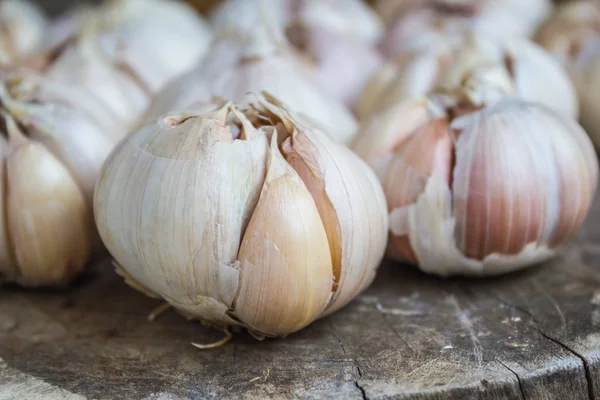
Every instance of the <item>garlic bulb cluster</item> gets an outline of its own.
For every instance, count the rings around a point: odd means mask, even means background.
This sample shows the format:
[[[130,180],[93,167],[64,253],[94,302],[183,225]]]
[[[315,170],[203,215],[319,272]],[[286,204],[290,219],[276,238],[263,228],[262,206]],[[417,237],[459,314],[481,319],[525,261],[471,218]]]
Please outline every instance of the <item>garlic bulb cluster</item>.
[[[219,37],[213,45],[210,54],[196,70],[182,76],[169,84],[156,96],[142,120],[147,123],[167,112],[181,109],[194,102],[209,101],[215,95],[240,103],[250,100],[246,93],[268,91],[296,112],[313,120],[335,139],[343,143],[348,143],[357,131],[357,123],[351,112],[339,101],[320,88],[308,73],[298,65],[298,60],[276,29],[262,20],[258,20],[243,36],[236,33]]]
[[[318,318],[342,307],[371,283],[385,250],[388,224],[385,198],[376,177],[366,164],[347,148],[331,140],[314,125],[265,93],[244,109],[224,100],[168,114],[150,123],[121,142],[106,162],[96,188],[94,205],[95,217],[101,237],[131,285],[153,296],[163,298],[182,314],[217,327],[243,326],[258,337],[287,335],[306,326]]]
[[[302,61],[301,65],[311,73],[323,89],[348,105],[352,105],[368,78],[376,71],[384,60],[375,46],[384,34],[383,24],[373,10],[360,0],[278,0],[268,2],[264,0],[228,0],[223,3],[213,12],[211,19],[216,32],[238,32],[242,34],[253,29],[253,25],[266,13],[272,16],[272,28],[284,34]]]
[[[89,64],[98,62],[109,63],[138,86],[132,95],[138,96],[140,90],[154,94],[168,82],[191,69],[202,60],[212,40],[212,33],[208,24],[186,3],[173,0],[108,0],[97,8],[84,8],[73,11],[59,20],[50,37],[48,47],[60,55],[52,54],[52,61],[56,60],[53,70],[56,74],[64,77],[77,72],[77,68],[87,64],[87,71],[79,75],[89,74]],[[97,86],[107,76],[101,72],[99,77],[94,73],[79,84]],[[123,84],[117,81],[109,84],[118,86]],[[123,102],[123,99],[116,99],[116,103]],[[81,49],[71,49],[74,47],[84,47]],[[63,58],[60,53],[68,53]],[[102,98],[107,93],[99,93]]]
[[[4,77],[0,89],[0,118],[2,125],[0,136],[2,179],[0,183],[0,275],[3,281],[15,282],[28,286],[45,286],[65,284],[82,270],[89,257],[96,240],[92,211],[92,199],[95,183],[103,161],[123,135],[116,126],[110,125],[110,111],[106,109],[85,91],[63,85],[38,75],[20,72]]]
[[[539,104],[525,101],[510,94],[509,84],[499,68],[490,68],[487,72],[472,76],[453,93],[435,94],[397,103],[372,117],[358,136],[353,149],[375,169],[384,187],[390,214],[390,234],[389,253],[395,258],[415,263],[426,272],[443,276],[454,275],[491,275],[505,273],[548,259],[581,225],[590,208],[597,185],[598,175],[598,159],[586,132],[570,117]]]
[[[577,88],[581,109],[580,118],[582,124],[589,134],[597,147],[600,146],[600,115],[598,111],[600,107],[600,73],[598,69],[600,65],[600,4],[595,1],[583,0],[564,4],[558,7],[552,16],[541,26],[536,35],[536,40],[560,61],[568,72]]]
[[[453,88],[460,84],[462,78],[478,65],[495,64],[505,69],[517,94],[526,100],[545,105],[576,119],[579,113],[579,105],[576,90],[570,78],[560,63],[540,46],[525,38],[511,38],[504,40],[497,40],[483,34],[472,32],[455,35],[432,34],[407,39],[399,48],[393,59],[384,65],[369,81],[355,106],[355,111],[361,120],[366,119],[375,112],[398,102],[426,94],[435,89],[444,88]]]
[[[551,0],[397,0],[381,0],[378,7],[380,15],[388,20],[388,31],[386,37],[382,43],[382,48],[387,55],[391,56],[404,41],[410,37],[422,35],[433,29],[437,29],[447,34],[454,34],[470,30],[490,35],[497,38],[518,37],[530,36],[541,22],[548,16],[552,9],[552,4]]]
[[[30,56],[40,48],[44,39],[44,34],[49,24],[48,20],[41,10],[34,4],[27,0],[4,0],[0,2],[0,25],[2,28],[0,31],[0,65],[5,66],[13,65]]]

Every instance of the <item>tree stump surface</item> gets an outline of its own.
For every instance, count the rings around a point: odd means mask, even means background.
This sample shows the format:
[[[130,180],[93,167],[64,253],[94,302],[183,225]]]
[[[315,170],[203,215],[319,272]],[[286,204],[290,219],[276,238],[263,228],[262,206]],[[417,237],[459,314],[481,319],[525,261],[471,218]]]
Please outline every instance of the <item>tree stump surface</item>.
[[[190,343],[210,343],[219,340],[223,334],[169,311],[153,322],[146,320],[150,311],[161,304],[126,286],[114,272],[108,259],[90,268],[88,274],[67,291],[35,291],[12,287],[1,288],[0,296],[0,399],[25,398],[153,399],[258,398],[295,399],[575,399],[600,398],[600,245],[600,200],[596,202],[584,227],[553,261],[509,275],[485,279],[441,279],[423,274],[412,267],[385,261],[374,284],[344,309],[284,339],[258,341],[243,332],[237,333],[229,344],[214,350],[196,350]]]

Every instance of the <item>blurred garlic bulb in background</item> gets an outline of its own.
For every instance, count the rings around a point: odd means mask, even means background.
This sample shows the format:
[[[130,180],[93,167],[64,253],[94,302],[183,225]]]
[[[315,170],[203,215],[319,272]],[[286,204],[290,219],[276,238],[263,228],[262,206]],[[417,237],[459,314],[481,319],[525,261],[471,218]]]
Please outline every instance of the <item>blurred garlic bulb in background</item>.
[[[316,127],[296,115],[277,100],[266,94],[258,97],[252,106],[239,108],[230,102],[222,101],[209,110],[206,103],[197,111],[193,106],[185,111],[172,113],[150,123],[121,142],[106,162],[96,188],[94,205],[95,217],[101,236],[129,284],[153,296],[163,298],[184,315],[220,328],[242,326],[258,337],[287,335],[342,307],[371,283],[385,250],[387,236],[387,220],[385,199],[380,185],[369,167],[347,148],[333,141]]]
[[[271,27],[285,35],[302,60],[301,65],[313,74],[321,87],[326,91],[348,105],[352,105],[368,78],[377,70],[383,60],[375,46],[384,33],[384,26],[376,13],[360,0],[277,0],[273,1],[257,0],[229,0],[222,3],[210,16],[216,33],[237,32],[242,35],[267,13],[271,15]]]
[[[536,40],[561,62],[569,73],[578,90],[581,111],[581,123],[588,132],[597,147],[600,147],[600,84],[600,73],[598,69],[600,65],[600,2],[583,0],[569,3],[559,6],[551,17],[541,26],[536,35]]]
[[[184,2],[172,0],[108,0],[98,7],[84,7],[73,10],[58,20],[51,31],[46,47],[52,54],[53,47],[77,45],[83,35],[86,41],[91,41],[87,49],[97,48],[106,60],[117,66],[128,75],[134,77],[137,85],[152,93],[159,91],[167,82],[190,70],[201,61],[208,49],[212,40],[212,32],[208,23],[190,6]]]
[[[502,68],[491,66],[487,70],[480,68],[453,92],[432,95],[394,104],[371,118],[355,141],[353,149],[375,169],[384,187],[390,214],[390,238],[389,253],[397,259],[415,263],[426,272],[443,276],[454,275],[494,275],[516,270],[552,257],[556,249],[577,231],[587,214],[595,194],[598,177],[598,161],[590,140],[584,131],[572,118],[543,106],[511,96],[510,79]]]
[[[151,90],[147,87],[128,69],[110,59],[100,50],[96,41],[95,32],[91,20],[90,24],[83,28],[83,32],[76,40],[66,47],[46,69],[45,74],[54,80],[73,86],[85,89],[91,93],[118,117],[120,123],[127,131],[137,121],[149,105],[152,95]]]
[[[388,31],[381,47],[387,56],[392,56],[407,38],[421,35],[432,29],[436,29],[447,34],[454,34],[469,30],[490,35],[497,38],[518,37],[526,37],[531,35],[539,24],[548,16],[552,9],[552,4],[551,0],[399,0],[395,2],[391,0],[381,0],[381,4],[380,13],[387,12]]]
[[[47,78],[29,73],[19,72],[4,78],[0,90],[0,105],[2,162],[0,166],[5,177],[0,183],[0,205],[2,209],[0,220],[0,275],[3,281],[15,282],[28,286],[64,285],[80,272],[88,260],[95,238],[91,203],[96,179],[103,161],[124,134],[111,124],[110,112],[86,92],[52,81]]]
[[[35,52],[39,50],[42,45],[45,33],[49,23],[46,17],[40,9],[33,3],[27,0],[4,0],[0,2],[0,25],[2,28],[0,31],[0,65],[5,66],[14,64],[30,56]]]
[[[319,87],[310,75],[298,65],[298,60],[276,29],[272,29],[265,21],[257,20],[251,29],[243,34],[235,33],[219,36],[216,40],[209,55],[197,69],[175,80],[156,96],[142,121],[146,122],[155,119],[165,113],[183,108],[194,102],[209,101],[214,95],[226,98],[238,103],[249,101],[248,92],[258,93],[264,90],[270,92],[297,113],[318,123],[327,133],[340,142],[347,143],[356,132],[357,122],[349,110],[339,101]]]
[[[410,38],[399,48],[393,59],[384,65],[369,81],[355,106],[355,110],[360,119],[365,119],[375,112],[398,102],[426,94],[439,87],[457,87],[469,69],[482,62],[493,63],[505,68],[511,78],[516,94],[526,100],[541,103],[574,118],[578,118],[579,108],[576,90],[568,75],[559,62],[538,45],[525,38],[511,38],[504,40],[496,40],[486,35],[471,32],[455,35],[447,35],[433,31],[428,35]]]

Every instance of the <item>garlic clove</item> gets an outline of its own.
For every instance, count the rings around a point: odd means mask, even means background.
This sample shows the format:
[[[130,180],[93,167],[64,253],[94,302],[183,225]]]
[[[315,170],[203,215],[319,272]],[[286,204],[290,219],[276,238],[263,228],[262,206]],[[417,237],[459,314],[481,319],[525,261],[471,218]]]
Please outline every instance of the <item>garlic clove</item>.
[[[412,134],[415,129],[430,121],[431,117],[444,113],[426,98],[422,97],[395,104],[371,117],[362,128],[362,133],[356,137],[351,146],[354,151],[373,168],[378,177],[382,178],[395,150],[407,138]]]
[[[8,143],[4,137],[0,137],[0,224],[0,278],[15,279],[19,274],[19,269],[14,257],[13,251],[11,245],[11,239],[8,230],[8,215],[6,211],[7,195],[6,163],[5,159],[9,152]]]
[[[484,116],[474,117],[460,135],[457,144],[457,161],[454,174],[453,198],[457,243],[458,248],[468,257],[480,260],[493,253],[517,255],[528,245],[540,239],[545,228],[558,211],[559,204],[551,202],[553,193],[545,195],[548,191],[558,188],[557,173],[553,166],[551,140],[545,139],[546,131],[534,129],[526,111],[514,106],[509,110],[496,108],[491,110]],[[518,159],[519,163],[512,162]]]
[[[287,161],[298,174],[310,192],[316,204],[327,234],[332,258],[334,279],[333,296],[326,310],[326,314],[332,313],[345,305],[373,282],[377,268],[385,251],[388,224],[386,216],[387,210],[383,193],[376,177],[366,165],[349,150],[334,143],[324,135],[309,129],[294,130],[293,136],[285,140],[282,145],[283,153]],[[345,172],[352,170],[351,175]]]
[[[272,139],[267,176],[260,197],[242,240],[238,257],[241,267],[239,287],[233,306],[235,315],[252,330],[271,335],[285,335],[307,326],[321,314],[329,302],[333,283],[332,274],[332,260],[326,232],[311,194],[295,171],[286,163],[277,147],[277,134]]]
[[[75,109],[57,104],[25,104],[13,100],[4,104],[15,118],[28,129],[31,138],[45,144],[46,148],[52,152],[54,156],[64,163],[80,186],[86,199],[91,203],[95,184],[103,162],[117,142],[110,138],[100,126]]]
[[[81,271],[88,259],[91,249],[93,226],[93,219],[83,194],[67,169],[41,144],[29,141],[19,131],[13,119],[7,116],[10,152],[6,161],[7,184],[8,190],[6,201],[10,242],[14,247],[14,255],[20,269],[20,282],[25,285],[50,284],[61,284]]]
[[[149,124],[120,143],[106,161],[96,187],[94,206],[96,222],[103,241],[117,262],[126,267],[133,280],[154,293],[158,293],[179,310],[221,327],[240,324],[227,315],[238,288],[240,264],[237,260],[239,244],[260,194],[266,173],[268,143],[265,135],[259,135],[247,140],[234,140],[232,131],[227,122],[231,104],[220,104],[210,116],[190,110],[183,114],[173,114]],[[181,229],[181,221],[185,221],[186,229]],[[139,229],[141,221],[145,221],[143,229]],[[120,207],[107,206],[120,203]]]

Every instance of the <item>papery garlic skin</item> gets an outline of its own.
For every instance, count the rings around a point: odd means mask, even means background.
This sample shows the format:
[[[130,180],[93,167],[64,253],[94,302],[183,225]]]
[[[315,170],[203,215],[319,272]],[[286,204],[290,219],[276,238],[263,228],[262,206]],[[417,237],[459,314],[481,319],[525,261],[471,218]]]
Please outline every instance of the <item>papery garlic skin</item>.
[[[388,107],[392,104],[426,94],[435,89],[455,87],[460,84],[462,78],[482,64],[496,64],[505,68],[511,79],[516,93],[525,100],[541,103],[574,118],[579,117],[579,102],[574,84],[559,62],[538,45],[524,38],[512,38],[504,40],[496,40],[486,35],[473,33],[445,36],[433,34],[417,37],[407,41],[393,59],[374,75],[367,84],[356,105],[355,110],[360,119],[364,120],[377,111]]]
[[[311,119],[335,139],[343,143],[348,143],[356,132],[358,125],[352,113],[339,101],[320,88],[309,74],[297,64],[297,59],[280,36],[263,21],[258,23],[242,37],[236,34],[223,36],[215,42],[211,55],[195,70],[177,79],[171,83],[157,95],[142,119],[142,123],[152,120],[168,112],[183,108],[194,102],[208,102],[214,96],[230,99],[235,102],[242,103],[252,99],[246,93],[269,91],[297,113]]]
[[[164,299],[186,316],[222,328],[232,325],[246,327],[255,337],[282,336],[295,332],[322,316],[343,306],[370,284],[385,250],[388,223],[384,194],[371,169],[348,149],[332,141],[325,133],[266,93],[250,106],[241,109],[229,102],[216,102],[210,112],[206,103],[166,115],[148,124],[121,142],[106,162],[96,188],[94,206],[96,220],[102,239],[132,286]]]
[[[516,270],[553,257],[558,247],[571,237],[580,227],[591,206],[598,180],[598,161],[588,136],[575,121],[542,105],[531,103],[509,96],[455,118],[441,106],[436,96],[398,104],[367,124],[361,135],[362,143],[374,142],[369,146],[354,145],[355,151],[377,169],[386,193],[390,215],[390,243],[389,254],[398,259],[416,263],[424,271],[441,276],[460,275],[496,275]],[[383,119],[392,125],[384,131],[380,127]],[[393,126],[401,129],[394,135]]]
[[[31,55],[40,48],[43,42],[45,31],[49,24],[48,20],[41,10],[34,4],[26,0],[5,0],[0,3],[0,23],[3,27],[0,37],[0,65],[12,65]]]
[[[108,112],[87,93],[52,81],[40,75],[15,73],[6,77],[0,90],[1,116],[7,126],[2,132],[2,168],[6,177],[2,183],[2,213],[7,216],[0,219],[0,253],[5,254],[0,260],[1,281],[15,282],[27,286],[59,286],[67,284],[80,273],[97,245],[91,203],[97,176],[103,162],[123,134],[110,124],[111,119],[100,117]]]

